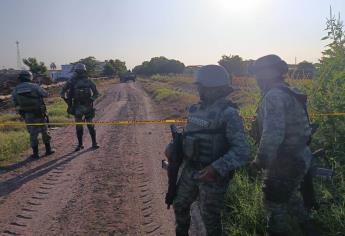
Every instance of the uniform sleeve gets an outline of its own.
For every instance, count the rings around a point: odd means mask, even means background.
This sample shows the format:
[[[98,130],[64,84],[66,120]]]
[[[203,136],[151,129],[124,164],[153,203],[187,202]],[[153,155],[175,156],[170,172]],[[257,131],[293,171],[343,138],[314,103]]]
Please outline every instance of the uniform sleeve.
[[[90,86],[93,94],[92,95],[92,99],[95,100],[99,95],[99,93],[96,86],[94,82],[90,80]]]
[[[69,90],[70,86],[70,82],[66,82],[63,86],[60,92],[60,97],[65,97],[66,96],[66,92]]]
[[[225,118],[226,126],[226,137],[228,141],[230,148],[226,154],[211,164],[214,168],[220,175],[224,177],[228,175],[230,171],[234,170],[244,165],[249,161],[250,151],[249,145],[244,131],[243,122],[236,109],[231,108],[226,110],[224,114]]]
[[[262,167],[267,167],[270,162],[276,158],[279,147],[282,143],[284,139],[285,133],[285,109],[284,96],[281,92],[275,91],[277,92],[273,92],[267,95],[266,96],[263,101],[263,116],[262,133],[258,150],[257,158]]]
[[[41,87],[37,85],[37,90],[38,94],[42,97],[48,97],[48,92],[44,89]]]
[[[14,89],[11,95],[12,103],[13,101],[14,106],[17,106],[18,104],[16,96],[16,89]]]

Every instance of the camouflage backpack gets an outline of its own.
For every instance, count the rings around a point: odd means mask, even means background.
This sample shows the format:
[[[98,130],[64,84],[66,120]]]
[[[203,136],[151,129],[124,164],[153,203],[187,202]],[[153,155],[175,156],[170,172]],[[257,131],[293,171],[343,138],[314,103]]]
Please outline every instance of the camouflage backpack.
[[[17,109],[21,112],[41,112],[44,107],[44,104],[42,99],[36,91],[31,88],[20,88],[16,90],[16,100],[18,105]]]
[[[91,99],[92,95],[90,86],[88,84],[84,83],[76,82],[78,83],[74,84],[73,95],[74,100],[76,103],[87,104],[91,102],[92,101]]]

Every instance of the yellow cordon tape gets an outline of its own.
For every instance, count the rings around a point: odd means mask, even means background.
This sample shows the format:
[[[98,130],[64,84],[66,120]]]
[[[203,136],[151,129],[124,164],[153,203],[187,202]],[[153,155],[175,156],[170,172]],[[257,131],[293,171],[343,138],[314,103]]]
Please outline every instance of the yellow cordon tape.
[[[336,112],[332,113],[310,113],[310,117],[325,116],[345,116],[345,112]]]
[[[32,123],[14,122],[10,122],[0,123],[0,126],[41,126],[46,125],[55,126],[59,126],[80,125],[125,125],[146,124],[166,124],[181,123],[185,123],[188,121],[184,119],[170,119],[168,120],[145,120],[137,121],[139,120],[121,121],[110,121],[108,122],[104,121],[84,122],[52,122],[48,124],[49,123]]]
[[[185,119],[169,119],[165,120],[140,120],[118,121],[108,121],[110,122],[105,121],[83,122],[54,122],[47,124],[49,123],[35,123],[13,122],[6,122],[0,123],[0,126],[42,126],[46,125],[55,126],[61,126],[82,125],[126,125],[147,124],[173,124],[178,123],[182,124],[187,122],[187,120]],[[334,113],[311,113],[308,115],[312,118],[323,116],[345,116],[345,112],[336,112]],[[255,117],[253,116],[245,116],[242,118],[247,119],[252,119]]]

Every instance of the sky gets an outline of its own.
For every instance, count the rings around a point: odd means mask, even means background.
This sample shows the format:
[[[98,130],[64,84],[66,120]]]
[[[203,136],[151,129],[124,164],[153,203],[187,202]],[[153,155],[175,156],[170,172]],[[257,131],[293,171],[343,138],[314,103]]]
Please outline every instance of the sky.
[[[224,55],[239,55],[245,59],[254,59],[267,54],[277,54],[290,63],[299,62],[304,60],[317,62],[326,43],[320,39],[327,34],[324,30],[331,5],[335,14],[340,13],[345,20],[345,0],[57,0],[0,0],[0,68],[16,68],[16,40],[20,42],[21,58],[34,57],[48,65],[53,61],[58,65],[73,62],[88,56],[95,56],[98,60],[117,59],[126,61],[127,66],[131,68],[155,56],[164,56],[168,58],[181,60],[187,65],[215,64]]]

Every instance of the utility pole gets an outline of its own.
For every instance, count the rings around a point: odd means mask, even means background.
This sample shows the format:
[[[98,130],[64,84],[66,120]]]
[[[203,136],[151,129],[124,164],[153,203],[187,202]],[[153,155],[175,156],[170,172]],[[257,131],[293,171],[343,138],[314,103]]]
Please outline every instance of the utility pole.
[[[20,54],[19,41],[16,41],[17,51],[17,69],[19,69],[19,70],[23,68],[22,63],[21,57]]]

